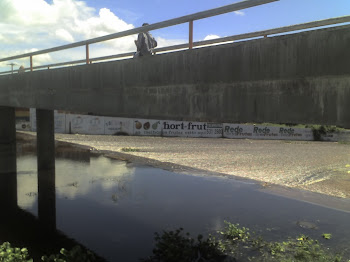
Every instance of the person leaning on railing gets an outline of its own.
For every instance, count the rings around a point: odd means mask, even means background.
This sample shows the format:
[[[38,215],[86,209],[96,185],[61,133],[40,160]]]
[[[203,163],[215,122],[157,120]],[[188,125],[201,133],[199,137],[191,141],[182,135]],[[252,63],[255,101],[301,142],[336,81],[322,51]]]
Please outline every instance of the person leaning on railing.
[[[24,73],[25,71],[25,69],[23,65],[21,65],[18,70],[18,73]]]
[[[138,33],[138,39],[134,41],[137,48],[137,52],[134,55],[134,57],[154,55],[154,48],[157,47],[157,42],[152,35],[148,32]],[[145,23],[141,26],[145,26],[150,25],[147,23]]]

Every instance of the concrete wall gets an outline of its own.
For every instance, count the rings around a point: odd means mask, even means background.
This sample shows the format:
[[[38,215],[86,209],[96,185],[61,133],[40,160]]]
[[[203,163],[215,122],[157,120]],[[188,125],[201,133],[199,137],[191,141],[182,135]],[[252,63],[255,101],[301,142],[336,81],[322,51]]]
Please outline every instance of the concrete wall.
[[[350,25],[261,39],[158,55],[150,57],[25,73],[0,77],[0,105],[7,106],[68,110],[78,112],[92,112],[96,114],[111,116],[219,122],[260,122],[329,124],[350,127]]]

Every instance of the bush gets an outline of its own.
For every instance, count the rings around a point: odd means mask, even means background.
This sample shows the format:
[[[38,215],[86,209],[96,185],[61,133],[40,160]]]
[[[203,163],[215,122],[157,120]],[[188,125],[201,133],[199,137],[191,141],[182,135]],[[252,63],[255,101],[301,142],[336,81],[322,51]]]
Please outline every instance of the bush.
[[[89,251],[85,251],[79,246],[77,246],[72,249],[68,251],[64,249],[61,249],[60,254],[56,254],[48,256],[42,256],[41,260],[45,262],[92,262],[96,261],[94,255]],[[33,259],[29,259],[28,249],[24,248],[20,249],[21,248],[13,248],[10,243],[6,242],[0,246],[0,262],[33,262]]]
[[[338,255],[333,255],[328,253],[317,241],[303,235],[297,238],[291,239],[281,242],[270,242],[263,240],[262,236],[257,236],[247,228],[238,226],[240,224],[233,224],[225,221],[225,227],[223,231],[219,231],[217,238],[210,236],[205,240],[200,234],[195,241],[188,233],[183,236],[183,229],[181,228],[175,231],[163,231],[163,235],[155,234],[156,247],[153,251],[153,255],[142,261],[149,262],[170,262],[181,261],[185,262],[204,261],[257,261],[270,262],[274,261],[283,262],[340,262],[344,260]]]
[[[4,242],[0,247],[0,262],[33,262],[33,260],[28,258],[29,256],[28,254],[28,250],[25,248],[13,248],[9,242]]]

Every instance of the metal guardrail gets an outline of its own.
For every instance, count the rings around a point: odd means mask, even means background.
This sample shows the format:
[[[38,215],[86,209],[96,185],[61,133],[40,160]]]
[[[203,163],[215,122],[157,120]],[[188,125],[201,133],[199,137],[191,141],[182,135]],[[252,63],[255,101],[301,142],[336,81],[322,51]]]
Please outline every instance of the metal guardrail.
[[[82,46],[86,46],[86,56],[85,63],[88,64],[92,61],[89,57],[89,45],[92,44],[105,41],[123,37],[136,34],[143,32],[172,26],[189,22],[189,47],[192,48],[193,38],[193,21],[223,14],[248,8],[273,2],[280,1],[278,0],[244,0],[244,1],[224,6],[217,8],[204,11],[193,14],[180,17],[153,24],[132,29],[108,35],[87,40],[74,43],[52,48],[47,49],[14,56],[3,58],[0,59],[0,62],[29,57],[30,61],[30,71],[34,70],[33,65],[33,56],[43,54],[69,49]],[[72,62],[68,63],[72,65]]]
[[[189,43],[160,48],[156,48],[154,52],[163,52],[172,51],[208,45],[217,44],[238,40],[261,37],[295,31],[337,24],[350,22],[350,16],[346,16],[322,20],[299,24],[289,26],[266,30],[248,33],[209,40],[193,42],[193,21],[239,10],[272,2],[278,1],[280,0],[247,0],[241,2],[189,15],[165,21],[112,34],[104,36],[57,47],[51,48],[29,53],[9,57],[0,59],[0,62],[29,57],[30,59],[30,66],[29,70],[40,69],[78,64],[87,64],[98,61],[116,59],[121,58],[132,57],[134,52],[120,54],[94,58],[89,58],[89,45],[95,43],[101,42],[136,34],[142,32],[153,30],[189,22]],[[52,64],[33,67],[33,56],[53,52],[74,48],[86,45],[86,59],[59,63]],[[0,72],[0,75],[12,73],[14,71],[7,71],[5,72]]]

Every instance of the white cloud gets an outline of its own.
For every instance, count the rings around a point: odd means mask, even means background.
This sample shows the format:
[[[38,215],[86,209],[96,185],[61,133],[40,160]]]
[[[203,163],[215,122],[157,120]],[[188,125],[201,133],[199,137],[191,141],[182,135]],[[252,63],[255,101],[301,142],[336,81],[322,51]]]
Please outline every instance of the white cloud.
[[[245,14],[245,12],[241,11],[234,11],[235,14],[240,16],[244,16]]]
[[[73,161],[61,160],[56,160],[56,177],[55,181],[56,193],[58,197],[65,197],[70,199],[74,199],[79,196],[91,197],[91,192],[97,189],[95,187],[101,187],[107,193],[113,192],[119,197],[131,193],[130,184],[133,178],[134,168],[127,167],[123,162],[117,163],[107,158],[101,157],[90,159],[90,165]],[[17,185],[18,205],[23,208],[31,208],[37,202],[38,192],[38,178],[36,170],[35,162],[31,156],[23,157],[17,162],[18,168]],[[112,201],[112,195],[104,195],[102,202]],[[70,170],[74,175],[64,172],[64,170]]]
[[[72,35],[66,30],[61,28],[62,29],[57,29],[55,33],[55,34],[57,37],[57,38],[67,42],[74,42],[74,39]]]
[[[0,57],[6,57],[18,54],[22,54],[32,49],[40,50],[78,41],[110,34],[134,28],[134,26],[125,22],[118,17],[107,8],[101,8],[97,14],[95,9],[88,6],[83,1],[71,0],[53,0],[51,4],[43,0],[0,0]],[[101,44],[91,45],[91,56],[95,58],[99,54],[104,54],[108,55],[118,53],[128,52],[135,49],[134,42],[135,36],[130,36]],[[75,49],[68,52],[63,52],[58,55],[55,53],[34,57],[34,66],[46,63],[60,62],[63,60],[68,61],[76,59],[84,59],[85,52]]]
[[[84,1],[76,0],[53,0],[51,3],[44,0],[0,0],[0,58],[7,57],[26,53],[36,50],[41,50],[110,34],[127,30],[134,28],[134,25],[122,20],[110,10],[102,7],[99,11],[87,5]],[[90,45],[90,58],[136,51],[134,41],[137,35],[135,35]],[[85,47],[71,49],[33,57],[33,62],[35,66],[85,59]],[[158,47],[187,43],[188,40],[178,39],[171,40],[159,37],[157,37]],[[14,62],[27,68],[29,67],[29,58],[0,63],[0,68],[3,72],[9,70],[7,66],[8,62]]]
[[[210,40],[220,38],[220,36],[211,34],[209,35],[208,35],[202,40]]]
[[[157,37],[156,39],[157,43],[157,47],[163,47],[176,45],[188,43],[188,40],[180,39],[166,39],[161,37]]]

